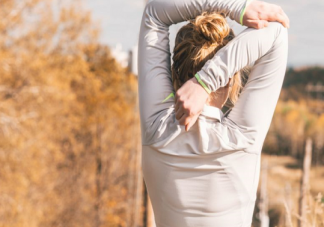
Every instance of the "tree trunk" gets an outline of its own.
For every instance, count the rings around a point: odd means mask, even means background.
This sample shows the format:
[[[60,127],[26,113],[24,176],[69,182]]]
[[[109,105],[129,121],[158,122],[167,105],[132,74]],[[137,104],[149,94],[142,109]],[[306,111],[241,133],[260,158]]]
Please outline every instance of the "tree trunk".
[[[96,227],[100,227],[101,223],[100,216],[100,204],[102,191],[101,189],[101,185],[102,165],[102,160],[101,137],[101,127],[99,123],[97,123],[96,132],[97,145],[95,149],[96,159],[96,192],[95,211],[95,221],[94,226]]]

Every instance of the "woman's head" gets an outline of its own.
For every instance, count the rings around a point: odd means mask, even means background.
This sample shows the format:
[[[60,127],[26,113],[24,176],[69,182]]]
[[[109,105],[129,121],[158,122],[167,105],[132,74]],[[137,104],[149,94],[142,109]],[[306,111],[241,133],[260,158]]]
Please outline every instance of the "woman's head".
[[[188,80],[194,77],[197,72],[201,70],[205,63],[215,55],[217,51],[223,47],[234,38],[234,34],[225,19],[221,14],[213,13],[203,13],[203,14],[190,21],[187,25],[183,26],[179,31],[176,38],[173,57],[172,74],[173,86],[176,91]],[[224,102],[229,98],[233,105],[237,101],[238,95],[241,88],[241,77],[238,71],[233,77],[229,84],[224,89],[220,89],[216,92],[211,93],[210,99],[216,99],[221,96],[226,98]]]

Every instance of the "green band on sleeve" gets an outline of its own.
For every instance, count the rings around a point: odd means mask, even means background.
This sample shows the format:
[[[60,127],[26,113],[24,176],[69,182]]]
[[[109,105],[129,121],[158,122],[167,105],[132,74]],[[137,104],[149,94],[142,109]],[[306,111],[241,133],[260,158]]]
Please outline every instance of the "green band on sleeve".
[[[212,93],[211,92],[210,90],[206,85],[201,79],[199,75],[199,73],[198,75],[196,72],[195,77],[201,86],[205,89],[208,94]]]
[[[198,75],[196,72],[195,77],[201,86],[205,89],[208,94],[212,93],[211,92],[210,90],[206,85],[201,79],[199,75],[199,73]],[[171,93],[161,102],[163,103],[170,99],[171,97],[175,97],[174,94],[175,93]]]
[[[245,6],[244,7],[241,12],[240,17],[240,24],[243,25],[243,19],[247,6],[250,4],[251,0],[246,0]]]
[[[174,93],[172,93],[168,95],[168,97],[163,100],[162,103],[166,102],[166,101],[172,97],[174,97]]]

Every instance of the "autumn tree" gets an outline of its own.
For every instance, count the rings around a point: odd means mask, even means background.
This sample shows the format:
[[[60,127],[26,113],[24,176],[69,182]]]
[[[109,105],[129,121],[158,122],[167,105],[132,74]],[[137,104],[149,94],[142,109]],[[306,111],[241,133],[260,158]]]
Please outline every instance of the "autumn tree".
[[[126,226],[127,216],[130,222],[135,210],[126,202],[133,198],[135,183],[129,180],[134,178],[134,154],[139,137],[138,116],[136,105],[136,78],[118,65],[111,55],[109,49],[98,42],[98,30],[91,18],[91,14],[85,10],[80,1],[36,0],[5,0],[1,2],[0,14],[1,18],[0,25],[0,150],[0,226],[122,226]]]

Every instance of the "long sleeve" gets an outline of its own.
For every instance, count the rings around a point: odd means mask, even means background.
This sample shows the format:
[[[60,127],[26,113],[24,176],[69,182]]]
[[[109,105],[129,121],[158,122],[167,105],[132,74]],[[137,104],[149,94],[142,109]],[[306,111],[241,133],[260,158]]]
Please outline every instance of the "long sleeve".
[[[288,50],[288,40],[287,29],[277,22],[270,22],[268,27],[260,30],[249,28],[245,30],[236,37],[222,49],[216,53],[215,58],[217,61],[214,67],[217,68],[221,63],[220,59],[225,59],[229,66],[223,79],[227,80],[231,75],[231,68],[241,69],[247,65],[253,64],[248,80],[237,102],[231,111],[222,118],[221,122],[217,123],[208,122],[205,117],[200,116],[197,122],[198,127],[192,129],[192,137],[179,125],[175,119],[174,108],[170,108],[168,112],[159,120],[159,126],[155,132],[155,138],[153,146],[160,150],[168,147],[169,152],[180,149],[182,143],[191,144],[187,146],[193,148],[194,152],[211,154],[226,151],[237,151],[242,150],[252,153],[260,153],[264,140],[269,128],[281,89],[286,69]],[[173,139],[182,137],[186,139]],[[198,130],[197,134],[194,130]]]
[[[223,119],[221,124],[217,124],[213,127],[205,130],[208,130],[210,144],[208,148],[211,152],[218,152],[222,149],[240,150],[242,149],[251,153],[260,153],[264,140],[269,128],[276,105],[279,97],[286,69],[288,50],[288,40],[287,29],[277,22],[271,22],[268,27],[260,30],[256,30],[251,28],[246,29],[224,48],[220,50],[210,62],[206,66],[211,70],[206,72],[211,75],[216,72],[214,80],[222,81],[227,81],[230,76],[247,65],[254,63],[247,82],[237,102],[229,114]],[[224,72],[223,74],[217,72]]]
[[[250,63],[252,58],[255,60],[260,58],[266,52],[263,50],[269,50],[269,49],[273,43],[273,38],[268,36],[274,34],[268,34],[264,32],[270,29],[262,29],[259,35],[264,37],[260,40],[258,36],[251,36],[245,43],[241,42],[242,38],[248,30],[247,30],[240,35],[240,38],[235,40],[230,46],[232,47],[226,46],[219,51],[213,58],[206,62],[204,66],[198,73],[203,82],[204,82],[211,91],[216,91],[220,87],[224,87],[228,82],[231,77],[238,71]],[[238,57],[245,57],[238,61],[232,57],[237,53]],[[243,55],[242,53],[247,53]]]
[[[172,111],[173,101],[171,98],[169,102],[162,103],[162,100],[170,94],[173,90],[171,79],[170,64],[169,39],[169,26],[173,24],[195,18],[198,15],[205,11],[212,11],[221,12],[238,22],[240,14],[245,3],[245,0],[153,0],[148,3],[144,11],[141,25],[139,41],[139,79],[139,99],[141,120],[142,140],[142,144],[149,144],[164,137],[163,128]],[[180,127],[174,118],[173,122],[168,121],[168,127]]]

